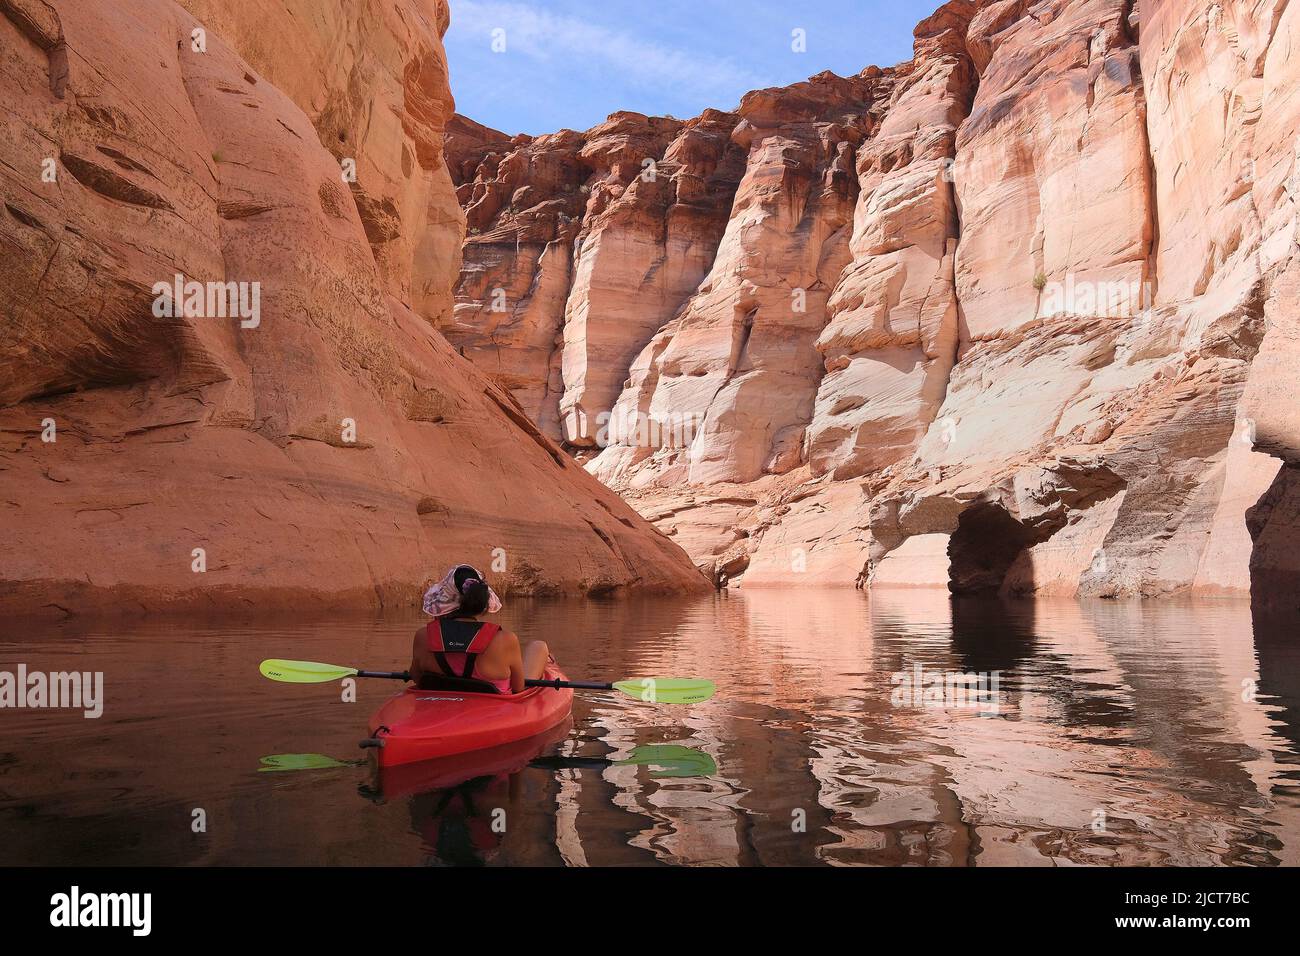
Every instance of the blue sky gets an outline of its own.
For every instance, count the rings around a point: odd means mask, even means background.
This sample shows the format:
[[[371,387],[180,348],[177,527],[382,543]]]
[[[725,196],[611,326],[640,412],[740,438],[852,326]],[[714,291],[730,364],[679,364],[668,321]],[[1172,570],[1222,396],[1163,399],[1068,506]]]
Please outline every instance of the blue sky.
[[[872,64],[886,66],[910,58],[914,25],[939,7],[939,0],[633,0],[450,0],[452,21],[445,40],[458,112],[508,133],[546,133],[562,128],[587,129],[618,109],[688,118],[708,107],[732,109],[750,89],[791,83],[827,69],[846,76]],[[806,52],[792,51],[794,29],[804,30]],[[503,30],[505,52],[493,52],[494,30]]]

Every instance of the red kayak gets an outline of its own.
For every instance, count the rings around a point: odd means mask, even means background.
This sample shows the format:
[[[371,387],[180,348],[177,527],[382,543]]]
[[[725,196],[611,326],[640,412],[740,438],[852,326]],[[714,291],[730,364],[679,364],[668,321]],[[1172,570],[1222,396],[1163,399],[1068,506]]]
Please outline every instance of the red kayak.
[[[425,690],[407,688],[390,699],[372,716],[369,726],[371,737],[375,742],[378,766],[382,768],[452,756],[496,747],[533,737],[565,721],[570,715],[573,689],[533,687],[520,694],[483,693],[459,690]],[[548,664],[543,678],[568,680],[562,671],[554,664]]]

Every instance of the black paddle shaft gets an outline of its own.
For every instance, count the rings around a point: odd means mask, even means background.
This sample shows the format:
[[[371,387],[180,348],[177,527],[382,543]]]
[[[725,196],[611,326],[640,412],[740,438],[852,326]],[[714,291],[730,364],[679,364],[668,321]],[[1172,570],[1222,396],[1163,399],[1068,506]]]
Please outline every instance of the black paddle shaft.
[[[611,683],[607,683],[580,681],[568,681],[556,679],[549,680],[541,679],[525,680],[526,687],[545,687],[558,689],[563,688],[594,690],[613,690],[615,686]]]
[[[536,680],[526,680],[525,685],[531,687],[546,687],[556,689],[565,688],[589,690],[614,690],[614,684],[597,682],[535,679]],[[359,670],[356,676],[368,678],[389,679],[407,681],[411,679],[409,672],[388,672]]]

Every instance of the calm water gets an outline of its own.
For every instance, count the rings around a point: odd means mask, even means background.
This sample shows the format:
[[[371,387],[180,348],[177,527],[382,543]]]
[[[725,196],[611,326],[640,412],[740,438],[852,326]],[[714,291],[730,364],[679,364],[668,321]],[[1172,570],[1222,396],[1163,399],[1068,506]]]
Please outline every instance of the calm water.
[[[278,686],[257,675],[258,661],[274,656],[401,670],[418,616],[302,622],[187,622],[14,627],[0,631],[0,668],[104,671],[107,703],[98,721],[70,711],[0,711],[0,864],[177,864],[898,865],[1295,864],[1300,861],[1300,646],[1293,622],[1265,627],[1244,603],[958,602],[931,592],[755,591],[697,600],[514,604],[501,618],[525,636],[545,638],[574,678],[610,679],[653,674],[712,677],[720,688],[714,700],[688,708],[646,705],[604,694],[579,696],[570,733],[516,772],[437,789],[446,778],[380,780],[359,758],[366,717],[394,688],[386,682],[362,681],[356,703],[343,702],[338,685]],[[892,704],[896,673],[1001,672],[997,714],[984,714],[953,700],[922,707]],[[702,752],[693,773],[623,762],[648,745],[676,745]],[[265,755],[304,753],[336,758],[341,766],[259,773]],[[195,809],[206,814],[206,832],[192,832]]]

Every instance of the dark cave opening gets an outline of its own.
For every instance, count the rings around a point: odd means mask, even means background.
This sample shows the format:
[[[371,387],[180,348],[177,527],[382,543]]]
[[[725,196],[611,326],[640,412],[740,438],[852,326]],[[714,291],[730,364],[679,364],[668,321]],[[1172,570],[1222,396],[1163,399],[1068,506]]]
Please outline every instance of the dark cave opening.
[[[1300,466],[1288,464],[1281,468],[1269,489],[1246,514],[1246,522],[1252,541],[1249,570],[1252,607],[1260,614],[1283,614],[1294,620],[1300,613]]]
[[[990,502],[978,502],[961,513],[956,531],[951,535],[948,547],[949,564],[949,591],[955,595],[996,594],[1001,588],[1009,570],[1023,551],[1036,540],[1036,536],[1000,505]]]

